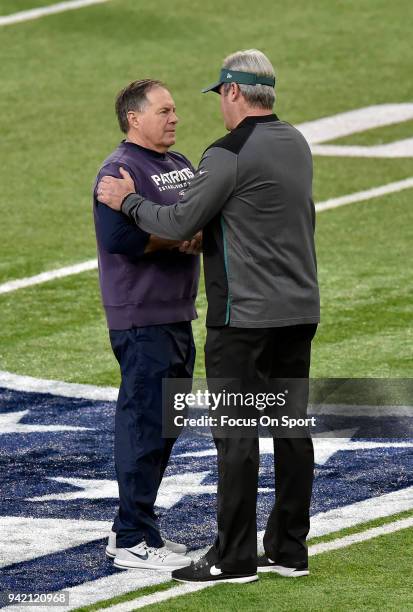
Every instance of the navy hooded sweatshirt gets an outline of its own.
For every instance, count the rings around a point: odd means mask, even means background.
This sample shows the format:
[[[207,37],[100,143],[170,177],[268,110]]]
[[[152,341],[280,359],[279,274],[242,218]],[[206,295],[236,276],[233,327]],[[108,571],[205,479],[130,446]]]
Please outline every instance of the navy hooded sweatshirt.
[[[96,180],[94,190],[94,216],[98,253],[100,287],[109,329],[122,330],[136,327],[194,320],[197,316],[195,306],[199,275],[199,257],[181,253],[176,249],[145,254],[144,250],[150,235],[140,229],[122,213],[111,209],[97,200],[96,187],[100,178],[106,175],[120,177],[119,167],[123,167],[133,177],[136,189],[146,197],[164,206],[175,204],[188,186],[194,174],[194,168],[184,156],[175,152],[160,153],[123,140],[118,147],[103,163]]]

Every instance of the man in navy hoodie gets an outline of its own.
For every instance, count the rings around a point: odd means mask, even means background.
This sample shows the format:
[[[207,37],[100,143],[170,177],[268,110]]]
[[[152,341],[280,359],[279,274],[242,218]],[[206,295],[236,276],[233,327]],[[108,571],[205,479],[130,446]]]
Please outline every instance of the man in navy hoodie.
[[[115,465],[119,489],[119,507],[105,552],[119,568],[135,567],[165,570],[172,570],[189,564],[185,546],[161,538],[154,511],[156,496],[175,440],[162,438],[162,379],[171,377],[192,379],[195,351],[190,321],[196,318],[195,301],[198,285],[200,236],[185,242],[163,239],[143,231],[122,213],[112,210],[98,201],[96,185],[103,175],[120,176],[119,167],[126,169],[133,178],[136,188],[148,198],[166,206],[176,203],[180,195],[189,185],[195,169],[183,155],[168,150],[174,144],[177,119],[175,105],[170,93],[160,81],[149,80],[133,81],[117,95],[116,112],[121,129],[127,137],[103,163],[96,180],[94,192],[94,215],[98,252],[100,287],[113,351],[120,365],[121,381],[115,416]]]

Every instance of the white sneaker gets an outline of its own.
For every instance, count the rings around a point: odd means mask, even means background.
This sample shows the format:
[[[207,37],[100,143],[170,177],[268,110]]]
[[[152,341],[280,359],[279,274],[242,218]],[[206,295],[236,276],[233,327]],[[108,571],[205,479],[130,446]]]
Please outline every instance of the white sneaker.
[[[259,572],[265,572],[270,571],[275,572],[281,576],[285,577],[292,578],[300,577],[309,575],[308,567],[305,567],[303,563],[299,568],[277,565],[276,562],[271,559],[264,554],[257,556],[257,567]]]
[[[304,568],[300,569],[287,567],[286,566],[274,565],[272,570],[281,576],[291,578],[301,577],[310,575],[308,568]]]
[[[172,552],[165,546],[159,548],[149,547],[144,540],[134,547],[128,548],[117,548],[117,552],[114,561],[114,566],[122,569],[135,568],[150,569],[164,571],[170,571],[190,565],[191,561],[189,557]]]
[[[186,554],[188,550],[186,545],[179,543],[174,542],[163,538],[163,542],[165,547],[167,548],[171,551],[178,554]]]
[[[109,558],[115,558],[117,553],[116,540],[116,533],[110,530],[108,538],[108,543],[105,550],[106,554]],[[186,554],[188,548],[183,544],[173,542],[163,538],[164,547],[165,545],[169,550],[178,554]]]

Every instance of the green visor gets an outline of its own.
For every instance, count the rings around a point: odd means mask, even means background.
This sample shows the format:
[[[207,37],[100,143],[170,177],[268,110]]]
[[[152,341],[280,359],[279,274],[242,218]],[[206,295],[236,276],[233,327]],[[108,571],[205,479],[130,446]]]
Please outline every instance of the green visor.
[[[240,84],[251,85],[255,85],[259,84],[266,85],[271,87],[275,87],[275,77],[264,76],[253,73],[234,71],[225,68],[221,69],[219,81],[208,87],[202,90],[202,94],[211,91],[218,93],[220,86],[224,83],[234,82]]]

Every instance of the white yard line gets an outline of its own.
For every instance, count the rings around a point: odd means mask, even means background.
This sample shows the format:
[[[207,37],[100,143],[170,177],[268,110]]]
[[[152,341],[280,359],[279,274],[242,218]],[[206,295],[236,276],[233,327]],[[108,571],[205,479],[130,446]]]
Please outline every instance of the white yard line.
[[[310,537],[316,537],[332,533],[376,519],[388,517],[413,508],[413,486],[325,512],[314,515],[311,519],[311,528]],[[145,570],[131,570],[64,589],[70,596],[69,606],[60,608],[61,612],[67,612],[76,608],[112,598],[143,587],[168,581],[170,577],[170,573],[162,573]],[[72,531],[73,543],[67,542],[68,547],[79,544],[76,538],[78,530],[80,538],[90,542],[89,532],[96,529],[96,538],[104,537],[108,529],[108,522],[101,521],[102,529],[99,521],[79,521],[79,527]],[[360,534],[354,534],[326,543],[321,543],[310,547],[310,554],[317,554],[323,551],[318,547],[323,546],[332,551],[332,542],[345,542],[352,543],[360,538]],[[32,540],[38,545],[40,539],[39,532],[47,521],[39,519],[31,519]],[[10,560],[14,544],[9,537],[9,528],[4,528],[0,533],[4,532],[4,540],[0,537],[0,543],[8,552],[7,556]],[[207,549],[190,552],[190,557],[196,558],[205,553]],[[381,535],[376,530],[389,529],[388,524],[382,527],[372,528],[366,531]],[[18,554],[27,554],[22,552],[22,547],[18,541],[14,561],[16,562]],[[141,607],[142,600],[134,600],[131,610]],[[21,612],[21,607],[13,606],[8,608],[9,612]],[[47,612],[46,607],[33,608],[33,612]],[[28,521],[28,519],[6,519],[10,521]],[[179,587],[176,587],[174,597],[180,594]],[[163,597],[170,591],[162,592]],[[53,519],[48,519],[49,523],[53,523]],[[152,597],[160,593],[144,597]],[[128,605],[133,602],[118,605]],[[130,609],[125,607],[124,612]],[[1,524],[5,519],[0,519]]]
[[[309,405],[308,414],[311,415],[325,415],[344,416],[377,418],[382,418],[386,416],[393,417],[409,417],[413,416],[413,406],[409,405],[382,405],[378,406],[370,405],[328,404],[316,404],[312,405]]]
[[[40,18],[45,16],[82,8],[87,6],[106,2],[109,0],[71,0],[29,10],[19,12],[4,16],[0,16],[0,26],[5,26],[32,20]]]
[[[0,371],[0,387],[15,390],[42,393],[48,393],[64,397],[108,401],[117,401],[118,389],[113,387],[102,387],[91,385],[85,385],[73,383],[68,383],[60,381],[40,379],[27,376],[23,376],[4,371]]]
[[[15,374],[7,371],[0,371],[0,388],[6,388],[11,390],[52,394],[65,397],[106,401],[117,401],[118,388],[112,387],[97,386],[88,384],[69,383],[56,380],[44,379]],[[314,415],[327,415],[361,417],[408,417],[413,415],[413,406],[399,406],[389,405],[385,406],[330,404],[310,405],[309,414]]]
[[[134,569],[120,572],[91,581],[85,582],[76,586],[63,589],[58,593],[66,592],[69,596],[69,605],[65,606],[59,607],[59,612],[67,612],[71,610],[98,602],[104,601],[130,592],[135,589],[140,589],[145,587],[164,583],[169,581],[171,575],[170,571],[164,572],[152,570],[148,570]],[[33,607],[25,606],[26,612],[50,612],[50,607],[37,606]],[[196,559],[206,553],[209,547],[188,553],[191,558]],[[97,537],[107,535],[109,527],[103,520],[102,522],[102,531]],[[17,605],[8,607],[8,612],[22,612],[22,607]],[[92,526],[93,521],[80,521],[80,527],[87,528],[89,522]],[[36,531],[35,538],[38,530],[37,524],[38,519],[33,519],[34,527]],[[4,539],[7,543],[7,533],[4,529]],[[73,532],[73,520],[72,522],[72,534]],[[2,540],[0,531],[0,541]]]
[[[353,134],[360,133],[373,129],[408,121],[413,118],[413,103],[392,103],[390,104],[381,104],[360,108],[298,124],[295,127],[303,134],[310,145],[321,144]]]
[[[350,194],[327,200],[316,204],[316,212],[320,212],[353,203],[368,200],[407,189],[413,187],[413,177],[370,189]],[[0,295],[31,286],[72,275],[95,269],[97,268],[97,260],[93,259],[82,263],[49,271],[30,277],[9,281],[0,285]]]
[[[367,190],[354,193],[320,202],[315,206],[316,212],[320,212],[352,203],[363,201],[379,197],[383,195],[396,192],[413,187],[413,177],[404,180],[391,183]],[[97,268],[97,260],[94,259],[75,265],[49,271],[30,277],[10,281],[0,285],[0,294],[7,293],[19,289],[75,274],[77,274]]]
[[[34,276],[9,281],[0,285],[0,294],[3,294],[42,283],[87,271],[93,270],[97,268],[97,259],[93,259],[81,263],[52,270],[41,273]]]
[[[170,580],[170,572],[163,572],[152,570],[127,570],[120,572],[92,581],[88,581],[78,585],[58,591],[57,593],[68,593],[69,599],[69,605],[56,607],[11,605],[7,607],[7,612],[66,612],[98,602],[102,601],[126,594],[134,590],[167,582]],[[102,564],[110,561],[102,560]]]
[[[311,517],[309,538],[319,537],[374,520],[380,519],[413,509],[413,486],[402,489],[374,497],[319,513]],[[258,532],[258,541],[259,553],[263,552],[262,542],[264,531]]]
[[[106,537],[111,527],[111,522],[96,520],[78,520],[58,518],[40,518],[3,516],[0,519],[0,539],[1,551],[0,568],[17,563],[22,563],[45,555],[49,555],[93,541]]]
[[[346,547],[356,543],[364,542],[377,537],[395,532],[404,529],[413,527],[413,517],[409,517],[382,526],[369,529],[363,532],[346,536],[324,543],[317,544],[309,547],[309,556],[312,556]],[[177,597],[202,590],[219,584],[219,582],[206,583],[189,583],[174,587],[167,590],[138,598],[134,600],[114,605],[107,609],[113,612],[129,612],[150,605],[159,603]]]
[[[216,582],[211,583],[207,582],[208,583],[188,583],[173,587],[167,590],[144,596],[140,598],[126,602],[114,605],[108,608],[106,608],[112,612],[131,612],[136,609],[142,608],[149,605],[158,603],[180,596],[196,592],[216,585]]]
[[[413,177],[411,177],[406,179],[377,187],[332,199],[316,204],[316,212],[320,212],[352,203],[373,199],[390,193],[393,193],[413,187]]]
[[[399,491],[351,505],[345,508],[343,517],[343,508],[316,515],[312,520],[312,536],[328,533],[368,520],[397,513],[412,507],[410,498],[413,488],[408,488],[403,491]],[[167,578],[156,573],[138,572],[132,572],[107,577],[69,589],[72,598],[69,610],[84,604],[85,596],[90,604],[146,585],[162,582]],[[67,397],[75,397],[96,400],[111,401],[116,400],[118,391],[114,388],[84,385],[39,379],[0,371],[0,387],[44,393],[50,393]],[[97,268],[97,260],[90,260],[79,264],[45,272],[35,276],[7,282],[0,286],[0,294]],[[317,212],[399,191],[413,187],[413,178],[322,202],[316,205]],[[173,589],[114,606],[110,609],[124,612],[191,592],[211,585],[184,585]],[[332,546],[334,542],[346,542],[335,547],[351,545],[360,534],[356,534],[327,543],[316,545],[309,549],[317,551],[317,547],[329,545],[328,550],[333,550]],[[382,534],[376,531],[388,526],[368,530],[371,538]],[[394,524],[399,526],[393,530],[405,528],[400,520]],[[76,3],[86,5],[94,2]],[[18,608],[9,607],[10,612]],[[402,407],[403,413],[408,407]],[[380,501],[385,502],[382,507]],[[42,608],[35,608],[40,612]]]
[[[309,547],[309,556],[314,556],[319,554],[346,547],[350,545],[368,540],[380,536],[389,534],[407,528],[413,527],[413,517],[408,517],[384,525],[368,529],[368,530],[353,534],[348,535],[331,541],[317,544]]]

